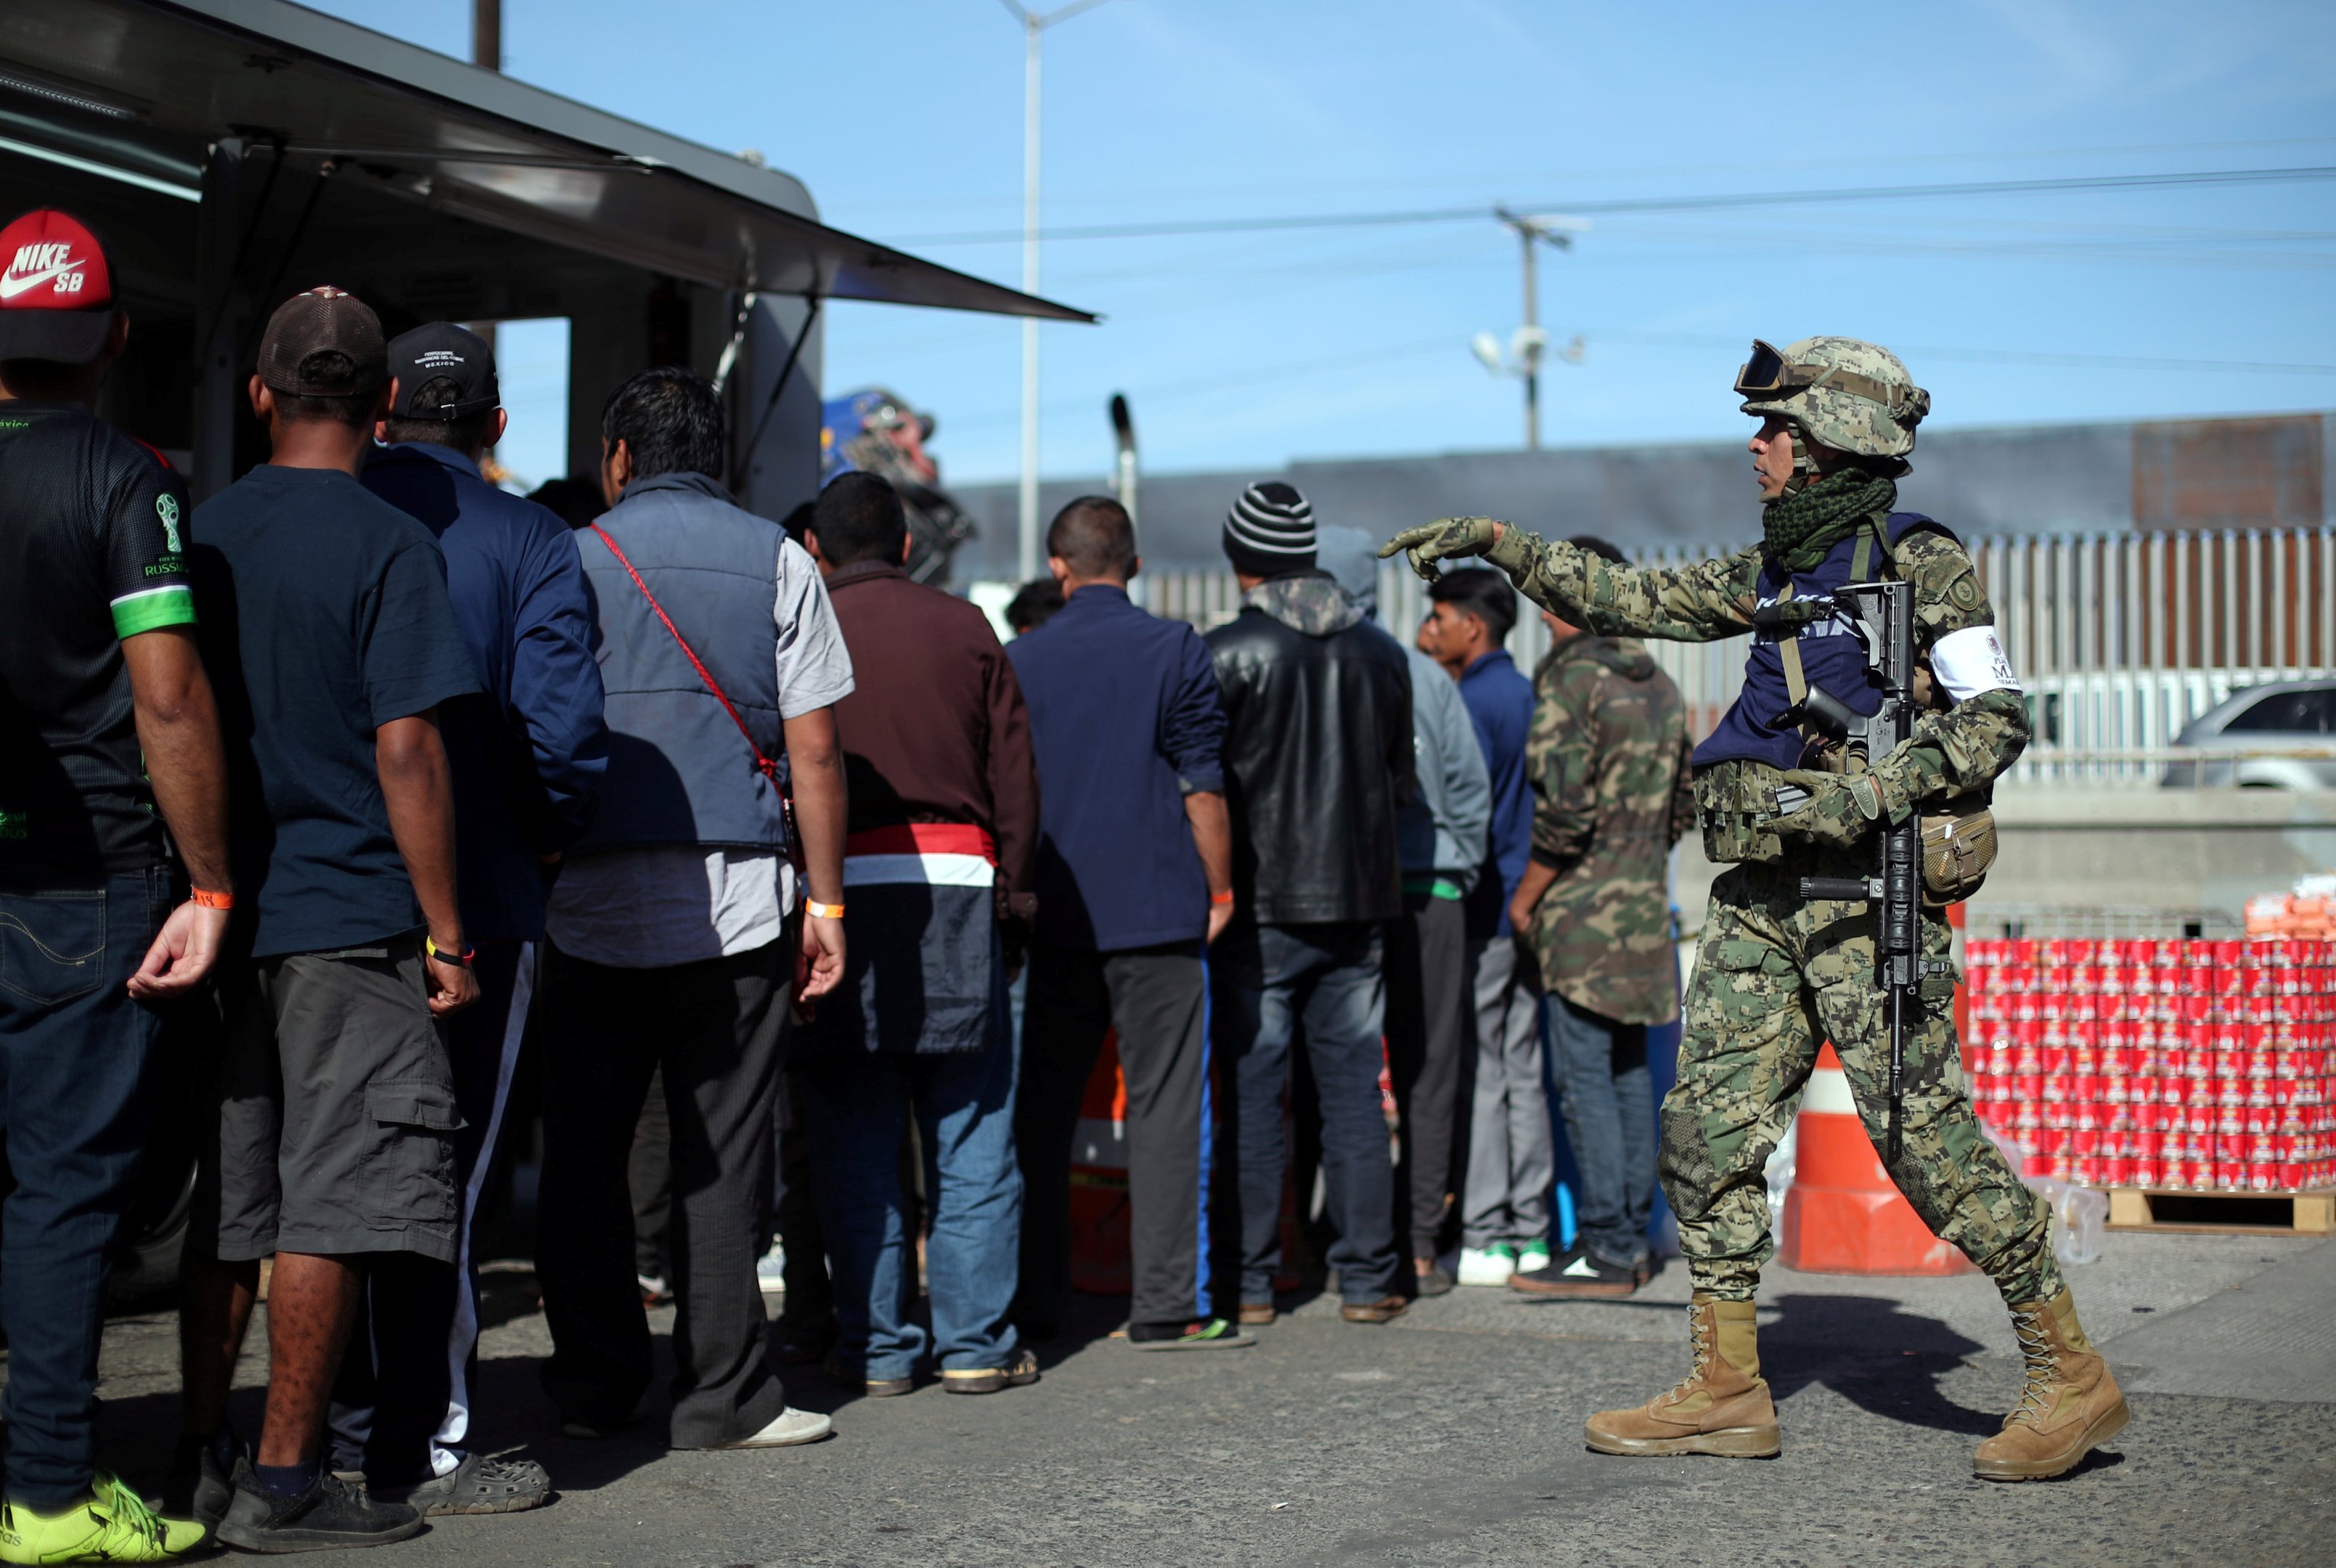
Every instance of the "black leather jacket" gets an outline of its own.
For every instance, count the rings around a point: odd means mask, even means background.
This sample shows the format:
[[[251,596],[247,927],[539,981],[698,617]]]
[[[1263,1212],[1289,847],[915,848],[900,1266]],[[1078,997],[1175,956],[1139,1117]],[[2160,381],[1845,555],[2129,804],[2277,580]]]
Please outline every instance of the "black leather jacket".
[[[1249,594],[1238,618],[1207,635],[1228,718],[1223,759],[1232,829],[1237,918],[1274,924],[1388,920],[1402,912],[1395,808],[1415,790],[1409,675],[1400,646],[1361,615],[1326,574],[1306,573],[1272,579]]]

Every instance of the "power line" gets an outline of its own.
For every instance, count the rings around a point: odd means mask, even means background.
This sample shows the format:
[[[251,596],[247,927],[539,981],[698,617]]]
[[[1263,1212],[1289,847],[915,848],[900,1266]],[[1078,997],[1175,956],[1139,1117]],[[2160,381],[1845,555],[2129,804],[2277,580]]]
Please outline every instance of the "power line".
[[[1719,209],[1875,200],[2317,181],[2336,178],[2336,165],[2290,168],[2187,171],[1788,191],[1745,192],[1694,196],[1512,203],[1517,209],[1588,215]],[[1379,227],[1484,220],[1492,214],[1489,206],[1467,206],[1406,210],[1193,219],[1073,226],[1040,230],[1040,239],[1053,240],[1141,239],[1212,234]],[[900,237],[891,242],[900,248],[1020,242],[1025,235],[1019,229],[968,231]]]
[[[2087,369],[2336,375],[2336,364],[2217,360],[1934,346],[1908,344],[1893,346],[1909,358]],[[1458,360],[1459,340],[1450,334],[1261,371],[1249,371],[1147,386],[1140,382],[1132,384],[1134,397],[1142,407],[1222,392],[1257,383],[1292,381],[1433,353],[1450,353]],[[1590,346],[1613,341],[1700,349],[1743,347],[1744,339],[1720,335],[1591,327],[1580,334]],[[949,427],[956,432],[993,426],[1011,421],[1012,410],[951,414]],[[1079,413],[1099,407],[1102,393],[1061,398],[1046,405],[1049,414]]]

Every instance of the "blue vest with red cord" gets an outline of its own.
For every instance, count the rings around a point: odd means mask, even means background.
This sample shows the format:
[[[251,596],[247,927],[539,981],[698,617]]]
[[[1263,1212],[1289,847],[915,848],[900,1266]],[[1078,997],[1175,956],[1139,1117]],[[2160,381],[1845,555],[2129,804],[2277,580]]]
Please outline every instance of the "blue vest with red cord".
[[[1780,644],[1787,635],[1796,638],[1806,680],[1864,716],[1877,711],[1881,702],[1881,682],[1871,663],[1864,624],[1847,605],[1795,628],[1755,630],[1740,696],[1691,757],[1697,768],[1726,761],[1756,760],[1784,770],[1800,767],[1808,741],[1798,726],[1776,722],[1792,705]],[[1883,572],[1887,564],[1864,526],[1836,544],[1814,570],[1790,575],[1794,599],[1824,599],[1853,580],[1862,539],[1868,581]],[[1933,520],[1917,512],[1892,512],[1886,520],[1886,538],[1893,548],[1915,529],[1928,529],[1954,537]],[[1774,604],[1784,595],[1788,576],[1780,567],[1769,563],[1758,578],[1759,605]]]

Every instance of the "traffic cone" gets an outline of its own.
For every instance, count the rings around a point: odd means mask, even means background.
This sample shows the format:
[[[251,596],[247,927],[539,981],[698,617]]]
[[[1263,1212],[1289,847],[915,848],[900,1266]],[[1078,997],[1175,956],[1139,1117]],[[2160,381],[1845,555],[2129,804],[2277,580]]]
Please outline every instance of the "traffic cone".
[[[1074,1143],[1070,1178],[1071,1276],[1074,1290],[1095,1294],[1128,1295],[1132,1289],[1126,1130],[1127,1097],[1116,1045],[1115,1030],[1107,1032],[1085,1090]]]
[[[1958,1248],[1933,1236],[1892,1183],[1864,1126],[1835,1050],[1829,1043],[1823,1047],[1804,1094],[1796,1125],[1794,1172],[1786,1200],[1778,1259],[1786,1267],[1803,1271],[1858,1275],[1939,1276],[1971,1271],[1971,1266]]]

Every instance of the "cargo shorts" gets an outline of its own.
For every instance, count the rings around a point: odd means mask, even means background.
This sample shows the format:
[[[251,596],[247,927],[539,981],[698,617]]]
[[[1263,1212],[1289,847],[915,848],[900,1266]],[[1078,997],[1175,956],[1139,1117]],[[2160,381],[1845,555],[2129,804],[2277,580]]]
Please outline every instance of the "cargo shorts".
[[[427,1004],[427,979],[419,937],[404,937],[375,946],[249,959],[224,981],[222,1060],[194,1197],[190,1244],[222,1261],[248,1261],[279,1251],[322,1255],[406,1251],[450,1263],[455,1259],[459,1208],[453,1134],[461,1127],[448,1051]]]

